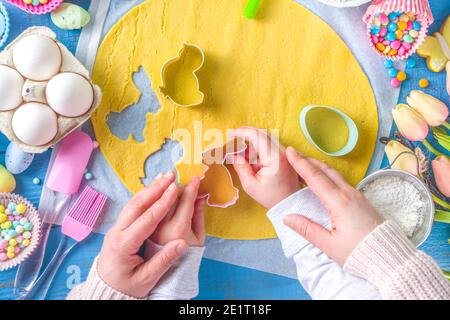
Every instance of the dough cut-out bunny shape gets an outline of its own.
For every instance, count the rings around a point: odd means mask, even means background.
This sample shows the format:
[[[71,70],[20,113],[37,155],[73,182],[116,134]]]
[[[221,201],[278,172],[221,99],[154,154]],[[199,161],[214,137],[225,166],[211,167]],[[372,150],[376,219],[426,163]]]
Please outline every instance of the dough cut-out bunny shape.
[[[204,63],[204,53],[198,46],[184,43],[177,57],[171,59],[164,64],[161,71],[162,84],[160,88],[162,94],[176,105],[182,107],[188,107],[197,106],[203,103],[204,99],[204,93],[200,91],[200,87],[199,80],[196,73],[201,69]]]
[[[426,62],[429,69],[434,72],[441,72],[445,67],[447,62],[450,61],[450,15],[445,21],[442,26],[440,32],[436,32],[433,36],[427,36],[424,41],[422,45],[418,48],[417,53],[420,56],[426,58]]]

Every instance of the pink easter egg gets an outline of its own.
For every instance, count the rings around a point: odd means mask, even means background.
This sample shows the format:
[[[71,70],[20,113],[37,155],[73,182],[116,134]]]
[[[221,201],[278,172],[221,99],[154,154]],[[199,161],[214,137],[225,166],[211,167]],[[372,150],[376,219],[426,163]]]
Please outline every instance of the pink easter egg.
[[[402,46],[404,47],[406,51],[409,51],[411,49],[412,45],[410,44],[411,43],[403,42]]]
[[[24,238],[20,235],[16,237],[16,239],[17,243],[22,243],[23,239]]]
[[[11,221],[15,221],[15,217],[12,215],[8,215],[8,220]]]
[[[408,31],[413,29],[413,25],[412,21],[408,21],[407,24],[406,30],[408,30]]]
[[[372,35],[371,37],[372,43],[376,44],[377,43],[379,42],[379,38],[375,35]]]
[[[398,49],[398,54],[399,56],[403,56],[404,55],[406,51],[404,47],[403,46]]]
[[[13,211],[8,208],[5,210],[5,215],[6,213],[9,217],[9,215],[13,215]]]
[[[6,240],[1,240],[0,243],[0,249],[6,249],[8,246],[8,241]]]
[[[397,78],[393,78],[392,80],[391,78],[391,86],[395,88],[399,88],[401,83]]]
[[[388,24],[389,20],[388,16],[386,14],[382,13],[380,16],[380,20],[381,24],[386,25]]]
[[[386,40],[385,40],[382,42],[385,46],[390,45],[390,41]]]
[[[401,45],[401,41],[397,40],[396,40],[392,42],[391,45],[392,48],[397,50],[399,49]]]
[[[20,253],[21,251],[20,247],[18,246],[16,246],[14,250],[14,252],[16,255]]]
[[[387,32],[387,28],[384,27],[380,29],[379,35],[382,37],[386,36]]]
[[[6,261],[8,259],[6,253],[0,253],[0,261]]]

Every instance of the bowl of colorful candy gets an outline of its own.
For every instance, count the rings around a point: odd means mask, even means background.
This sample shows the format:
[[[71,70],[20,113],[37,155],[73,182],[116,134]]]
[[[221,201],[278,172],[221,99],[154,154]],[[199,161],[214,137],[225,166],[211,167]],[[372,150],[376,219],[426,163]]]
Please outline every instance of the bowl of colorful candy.
[[[45,14],[51,12],[60,6],[63,1],[64,0],[5,0],[24,10],[32,14]]]
[[[9,33],[9,16],[6,10],[6,9],[0,1],[0,48],[6,43]]]
[[[368,8],[364,17],[367,27],[367,31],[371,47],[382,57],[386,59],[397,60],[405,59],[411,56],[418,48],[423,41],[429,28],[433,21],[433,17],[431,11],[428,0],[375,0]]]
[[[10,193],[0,193],[0,272],[18,265],[26,259],[34,250],[38,245],[40,237],[41,223],[37,211],[29,201],[18,195]]]

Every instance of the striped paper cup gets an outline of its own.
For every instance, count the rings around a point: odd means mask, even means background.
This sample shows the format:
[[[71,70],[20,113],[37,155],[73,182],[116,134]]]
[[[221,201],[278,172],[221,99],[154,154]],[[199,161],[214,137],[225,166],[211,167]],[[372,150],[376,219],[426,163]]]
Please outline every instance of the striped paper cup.
[[[367,10],[363,18],[364,21],[367,25],[367,30],[370,46],[376,51],[378,55],[386,59],[390,59],[395,61],[405,59],[409,57],[416,52],[416,51],[422,43],[428,31],[429,26],[433,23],[434,20],[428,0],[374,0]],[[390,56],[381,52],[376,48],[371,40],[371,36],[370,29],[375,15],[382,13],[388,14],[394,12],[404,12],[411,13],[416,16],[416,20],[421,24],[421,28],[417,37],[412,45],[411,49],[401,56],[398,55]]]
[[[16,6],[29,13],[34,14],[45,14],[51,12],[61,5],[62,1],[64,0],[50,0],[45,4],[40,4],[36,6],[35,6],[31,4],[27,4],[22,0],[5,0]]]
[[[11,259],[4,261],[0,261],[0,272],[14,267],[18,265],[28,258],[33,252],[39,244],[40,239],[41,235],[41,222],[39,216],[35,207],[29,201],[22,197],[18,195],[11,193],[0,193],[0,203],[6,207],[9,202],[14,202],[17,204],[21,203],[25,205],[27,210],[24,216],[32,223],[33,227],[31,234],[30,245],[26,247],[15,257]]]

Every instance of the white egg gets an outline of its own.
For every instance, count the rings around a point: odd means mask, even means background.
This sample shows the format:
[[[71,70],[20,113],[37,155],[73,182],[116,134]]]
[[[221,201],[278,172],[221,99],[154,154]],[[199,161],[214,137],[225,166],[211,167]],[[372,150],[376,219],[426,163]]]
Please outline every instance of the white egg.
[[[28,145],[37,146],[45,145],[49,142],[56,136],[58,129],[57,116],[53,110],[48,106],[44,104],[31,102],[23,105],[17,109],[12,118],[12,128],[17,138]]]
[[[17,70],[26,78],[37,81],[48,80],[59,72],[62,61],[62,57],[60,49],[56,42],[48,37],[41,35],[29,35],[18,41],[14,46],[12,55],[14,64]]]
[[[23,102],[22,95],[22,88],[24,84],[24,80],[22,76],[14,69],[4,65],[0,65],[0,111],[5,111],[13,109],[19,106]]]
[[[94,98],[94,94],[92,86],[89,81],[79,74],[67,72],[65,73],[61,73],[54,77],[48,82],[46,90],[46,96],[49,106],[57,113],[67,117],[76,117],[85,114],[92,106]]]

